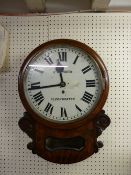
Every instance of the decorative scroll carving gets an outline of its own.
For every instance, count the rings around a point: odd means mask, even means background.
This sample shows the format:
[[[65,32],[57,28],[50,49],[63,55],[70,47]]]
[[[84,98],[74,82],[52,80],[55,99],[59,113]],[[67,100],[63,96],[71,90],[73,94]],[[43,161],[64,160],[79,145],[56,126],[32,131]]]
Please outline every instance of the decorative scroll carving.
[[[104,110],[100,110],[102,111],[98,114],[98,116],[95,121],[96,129],[96,136],[99,137],[105,129],[109,126],[111,122],[110,118],[106,115]],[[102,142],[100,141],[96,141],[95,149],[95,153],[97,153],[100,147],[101,148],[104,146]]]

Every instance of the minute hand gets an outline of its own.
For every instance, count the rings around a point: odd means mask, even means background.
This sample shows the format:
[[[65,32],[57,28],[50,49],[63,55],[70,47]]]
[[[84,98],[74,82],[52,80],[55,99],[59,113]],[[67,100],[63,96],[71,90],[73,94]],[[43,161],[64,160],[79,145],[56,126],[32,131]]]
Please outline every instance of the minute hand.
[[[28,88],[28,90],[32,90],[41,89],[48,88],[61,86],[61,83],[58,84],[45,86],[33,86],[30,88]]]

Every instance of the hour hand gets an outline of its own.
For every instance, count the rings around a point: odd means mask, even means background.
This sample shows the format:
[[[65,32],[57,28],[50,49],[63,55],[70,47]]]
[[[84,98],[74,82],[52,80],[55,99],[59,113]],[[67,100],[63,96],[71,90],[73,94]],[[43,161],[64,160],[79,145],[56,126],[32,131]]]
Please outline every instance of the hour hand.
[[[62,73],[60,73],[60,78],[62,84],[64,82],[63,79]]]

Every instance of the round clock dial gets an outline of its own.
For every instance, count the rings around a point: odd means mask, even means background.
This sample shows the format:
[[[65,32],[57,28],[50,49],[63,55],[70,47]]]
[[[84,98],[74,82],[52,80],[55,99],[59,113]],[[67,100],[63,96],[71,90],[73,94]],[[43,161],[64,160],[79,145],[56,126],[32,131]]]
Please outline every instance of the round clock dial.
[[[104,84],[101,70],[96,60],[92,56],[92,55],[81,48],[73,45],[69,43],[61,43],[59,42],[55,44],[54,43],[50,44],[44,48],[39,49],[36,54],[32,54],[29,60],[26,64],[23,77],[23,83],[24,95],[27,102],[32,110],[38,115],[42,118],[50,121],[57,122],[69,122],[74,121],[82,118],[90,113],[95,109],[99,101],[102,94],[104,88]]]

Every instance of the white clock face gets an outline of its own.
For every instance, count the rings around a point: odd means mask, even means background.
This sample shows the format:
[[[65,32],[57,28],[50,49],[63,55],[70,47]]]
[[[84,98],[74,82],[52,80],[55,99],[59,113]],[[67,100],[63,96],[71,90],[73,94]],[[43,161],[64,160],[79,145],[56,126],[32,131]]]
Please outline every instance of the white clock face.
[[[78,48],[72,46],[66,45],[62,45],[58,44],[60,45],[53,46],[49,48],[45,49],[38,54],[34,56],[27,67],[24,77],[24,88],[25,96],[29,104],[33,111],[43,118],[49,120],[56,122],[69,122],[76,119],[80,118],[90,113],[95,107],[99,99],[103,89],[102,84],[101,72],[98,66],[94,60],[82,50]]]

